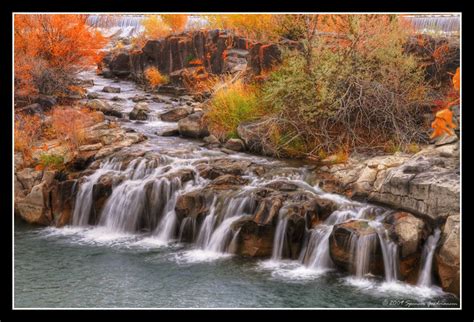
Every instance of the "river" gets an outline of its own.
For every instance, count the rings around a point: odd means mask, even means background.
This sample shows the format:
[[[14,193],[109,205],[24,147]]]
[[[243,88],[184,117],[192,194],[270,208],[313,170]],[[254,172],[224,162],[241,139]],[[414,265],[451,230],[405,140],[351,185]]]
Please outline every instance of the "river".
[[[122,160],[111,158],[99,164],[96,174],[120,175],[123,180],[115,187],[102,212],[100,222],[93,226],[87,225],[90,208],[76,206],[72,225],[61,228],[38,228],[29,226],[15,220],[14,232],[15,278],[14,283],[15,307],[83,308],[87,307],[166,308],[172,307],[217,308],[287,308],[382,307],[459,307],[459,300],[454,296],[443,292],[435,285],[412,286],[399,281],[386,269],[386,279],[368,275],[361,258],[355,276],[335,270],[328,255],[327,239],[334,224],[355,218],[366,220],[376,228],[380,218],[365,218],[365,209],[377,210],[381,219],[386,209],[352,201],[320,190],[308,178],[309,168],[303,164],[281,161],[240,153],[229,156],[224,152],[203,147],[201,141],[174,137],[164,137],[155,134],[176,127],[176,123],[162,122],[156,115],[169,109],[173,103],[166,98],[164,103],[149,102],[153,117],[147,121],[133,122],[126,117],[120,121],[122,126],[145,134],[150,139],[125,150],[120,153],[134,153],[138,151],[159,154],[159,161],[140,157],[123,167]],[[329,217],[319,229],[308,232],[309,243],[303,251],[300,260],[282,260],[277,246],[271,259],[265,260],[245,258],[233,255],[231,249],[236,233],[231,231],[232,224],[250,210],[252,202],[249,196],[251,190],[283,178],[292,182],[308,193],[326,197],[341,205],[341,209]],[[168,174],[173,171],[194,170],[199,162],[218,158],[230,158],[264,165],[273,170],[261,177],[246,173],[242,174],[249,182],[244,188],[216,202],[200,228],[192,230],[193,243],[184,243],[172,232],[178,230],[181,238],[186,225],[196,227],[195,221],[177,227],[174,209],[176,198],[180,194],[202,188],[210,181],[199,177],[185,183],[169,179]],[[114,82],[86,72],[83,77],[94,79],[95,85],[88,91],[100,93],[103,99],[117,102],[124,113],[130,112],[135,104],[128,98],[138,95],[148,95],[130,81]],[[149,183],[153,184],[152,192],[161,191],[151,208],[160,208],[161,220],[146,229],[136,230],[137,221],[142,211],[145,189]],[[87,205],[93,186],[99,176],[90,175],[80,187],[80,205]],[[384,264],[393,261],[390,245],[383,244]],[[122,92],[116,94],[100,92],[104,86],[119,86]],[[357,251],[368,255],[371,247],[356,241]],[[277,229],[286,229],[286,222],[280,222]],[[278,246],[284,240],[276,240]],[[430,265],[433,256],[428,256]],[[275,236],[285,236],[284,232]]]

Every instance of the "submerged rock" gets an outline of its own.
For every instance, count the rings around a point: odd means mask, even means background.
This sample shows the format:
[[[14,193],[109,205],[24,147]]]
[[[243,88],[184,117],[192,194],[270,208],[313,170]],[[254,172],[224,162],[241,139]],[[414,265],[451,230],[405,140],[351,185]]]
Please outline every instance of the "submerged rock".
[[[120,87],[106,86],[102,89],[103,92],[110,93],[119,93],[121,92],[121,88]]]
[[[161,121],[162,120],[168,122],[176,122],[186,117],[190,114],[190,109],[185,107],[178,107],[164,113],[160,114]]]

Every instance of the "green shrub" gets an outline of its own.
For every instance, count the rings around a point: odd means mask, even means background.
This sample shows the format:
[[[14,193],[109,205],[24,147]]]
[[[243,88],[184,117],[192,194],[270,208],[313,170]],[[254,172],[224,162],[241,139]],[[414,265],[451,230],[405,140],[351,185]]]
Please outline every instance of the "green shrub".
[[[265,112],[259,103],[256,90],[254,87],[237,82],[229,85],[218,90],[214,95],[210,101],[206,111],[206,117],[209,122],[211,132],[219,138],[224,139],[238,137],[237,132],[237,127],[241,122],[253,120],[263,116]]]
[[[306,156],[315,157],[323,150],[329,154],[335,153],[343,147],[350,149],[358,148],[367,149],[376,148],[381,150],[389,141],[399,146],[405,146],[413,142],[423,142],[427,140],[427,130],[423,125],[423,113],[429,100],[428,96],[430,88],[424,79],[423,69],[413,56],[405,53],[403,49],[403,34],[399,35],[400,30],[395,21],[389,21],[385,29],[366,34],[360,24],[352,24],[343,43],[339,39],[319,37],[312,48],[311,61],[308,68],[307,56],[298,51],[287,51],[284,56],[284,63],[270,75],[262,90],[262,102],[278,114],[275,119],[281,133],[292,133],[300,138],[299,145],[307,147]],[[373,22],[370,27],[375,28]]]
[[[64,157],[60,155],[43,153],[40,156],[40,163],[39,163],[42,168],[47,168],[59,170],[63,168],[64,166]]]

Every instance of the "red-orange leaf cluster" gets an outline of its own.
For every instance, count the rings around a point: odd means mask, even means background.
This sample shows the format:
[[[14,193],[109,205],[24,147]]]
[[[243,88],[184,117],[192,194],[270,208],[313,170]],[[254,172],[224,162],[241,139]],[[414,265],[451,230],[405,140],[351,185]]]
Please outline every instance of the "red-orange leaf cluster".
[[[459,103],[459,97],[447,103],[441,110],[436,113],[435,118],[431,125],[433,132],[430,137],[435,138],[443,134],[454,135],[453,129],[457,127],[456,126],[453,121],[453,114],[450,108],[454,105]],[[456,96],[459,96],[460,87],[460,71],[459,66],[452,78],[453,87],[456,92]]]
[[[99,32],[92,29],[86,24],[87,15],[69,14],[17,14],[14,18],[14,43],[15,91],[26,95],[35,92],[62,90],[53,85],[42,88],[48,81],[54,83],[54,78],[63,80],[72,76],[83,68],[93,65],[101,59],[100,50],[105,44],[105,39]]]

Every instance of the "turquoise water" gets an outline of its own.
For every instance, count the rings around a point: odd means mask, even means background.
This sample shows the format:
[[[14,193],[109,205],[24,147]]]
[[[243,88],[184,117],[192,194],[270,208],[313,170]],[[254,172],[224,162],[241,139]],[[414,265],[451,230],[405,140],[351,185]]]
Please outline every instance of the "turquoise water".
[[[176,244],[169,246],[161,245],[152,239],[142,235],[123,235],[109,234],[99,228],[90,229],[78,228],[34,228],[15,221],[15,270],[14,301],[17,308],[34,307],[75,308],[94,307],[111,308],[116,307],[139,308],[185,307],[204,308],[240,308],[279,307],[283,308],[340,307],[425,307],[430,302],[439,307],[459,307],[459,301],[453,296],[442,292],[438,289],[422,289],[402,284],[386,284],[379,280],[354,280],[338,272],[313,272],[293,262],[273,262],[218,255],[196,250],[187,245]]]

